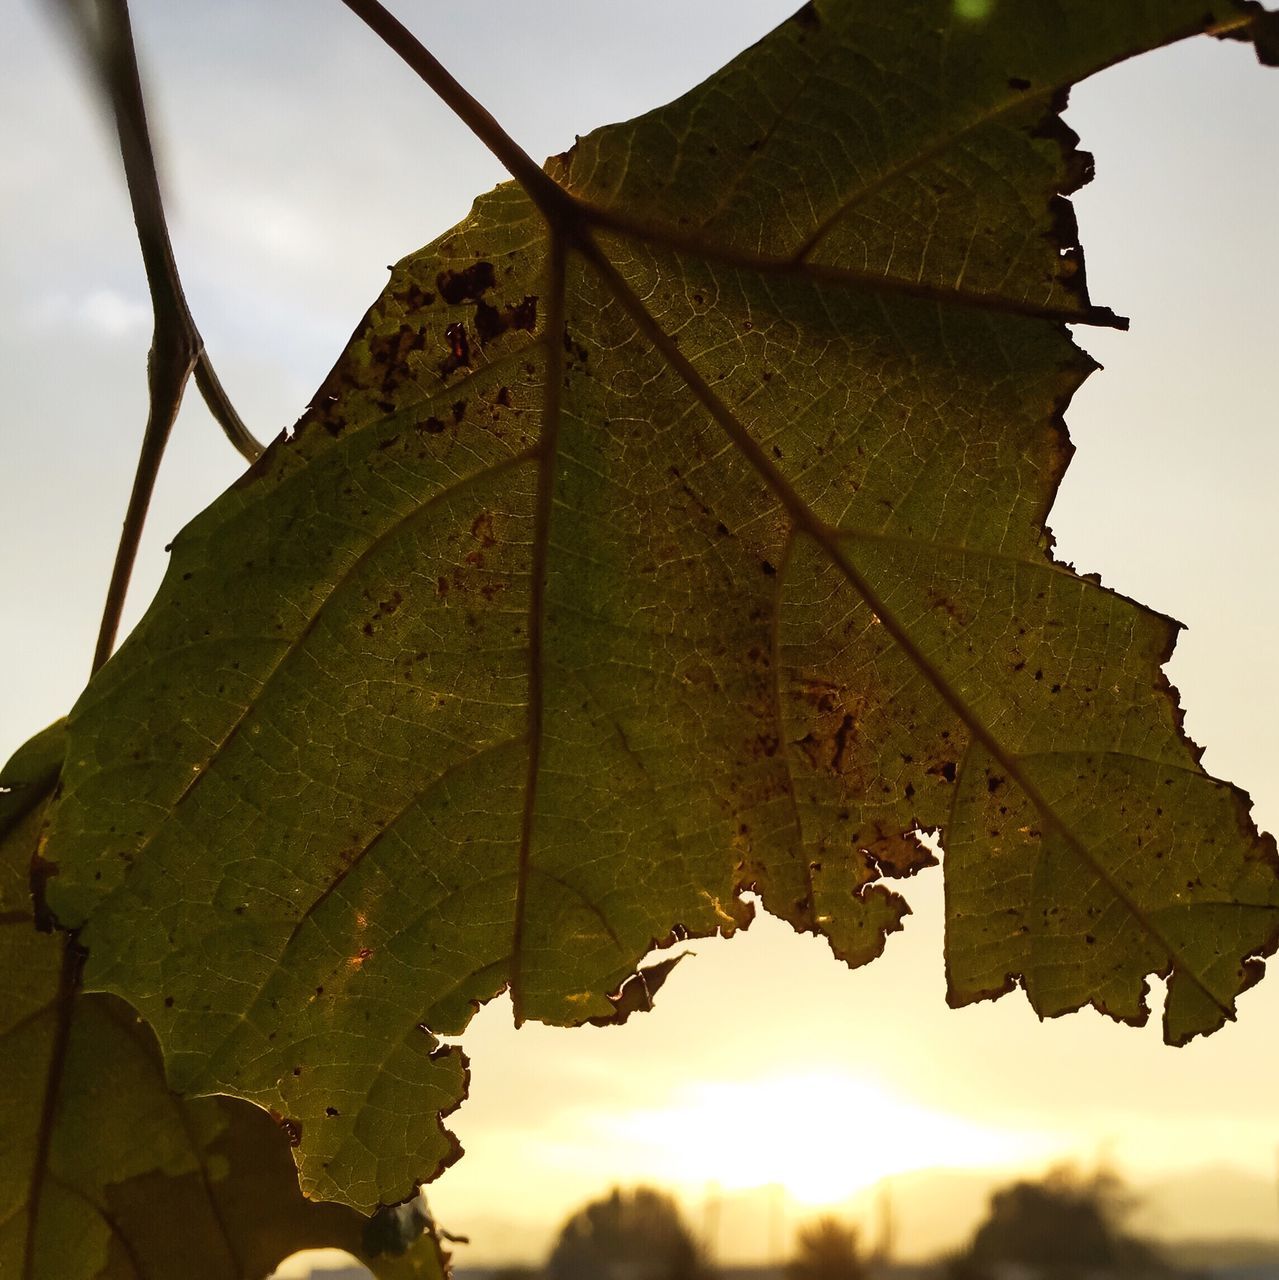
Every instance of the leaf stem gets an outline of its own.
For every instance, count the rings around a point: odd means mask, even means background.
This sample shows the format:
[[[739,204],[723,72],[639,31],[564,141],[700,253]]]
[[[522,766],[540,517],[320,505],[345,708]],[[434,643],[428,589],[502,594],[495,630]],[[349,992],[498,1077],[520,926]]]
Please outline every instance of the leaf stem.
[[[154,491],[160,463],[179,409],[185,384],[197,364],[198,353],[192,351],[180,340],[173,342],[167,328],[157,323],[148,360],[148,387],[150,408],[102,615],[91,670],[96,673],[110,657],[114,647],[150,501]]]
[[[247,462],[253,463],[264,453],[264,447],[250,431],[239,415],[222,385],[212,365],[206,349],[201,339],[199,352],[194,370],[194,379],[207,408],[230,442]]]

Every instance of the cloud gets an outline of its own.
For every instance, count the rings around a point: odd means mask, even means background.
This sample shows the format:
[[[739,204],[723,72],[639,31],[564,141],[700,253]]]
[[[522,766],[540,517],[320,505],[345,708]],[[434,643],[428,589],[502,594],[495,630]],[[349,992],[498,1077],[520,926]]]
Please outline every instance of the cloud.
[[[29,311],[29,327],[39,333],[69,327],[110,340],[117,340],[149,332],[152,322],[152,311],[148,301],[132,297],[111,289],[96,289],[78,298],[61,291],[47,294],[36,302]]]

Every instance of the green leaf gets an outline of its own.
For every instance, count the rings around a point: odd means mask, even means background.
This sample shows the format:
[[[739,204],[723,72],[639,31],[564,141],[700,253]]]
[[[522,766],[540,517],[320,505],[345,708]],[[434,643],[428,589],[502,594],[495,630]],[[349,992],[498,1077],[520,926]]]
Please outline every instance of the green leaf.
[[[77,993],[83,951],[69,938],[35,931],[26,877],[49,798],[56,783],[67,738],[61,721],[28,743],[0,774],[0,962],[15,979],[0,992],[0,1038],[5,1064],[1,1093],[6,1121],[0,1132],[0,1274],[20,1280],[54,1280],[179,1275],[197,1280],[249,1280],[267,1275],[285,1257],[303,1248],[337,1247],[358,1255],[384,1280],[442,1280],[445,1259],[418,1204],[369,1219],[341,1205],[310,1203],[300,1195],[287,1133],[259,1108],[231,1098],[184,1100],[168,1090],[154,1035],[118,997]]]
[[[1177,625],[1053,561],[1044,521],[1071,450],[1060,414],[1092,367],[1061,322],[1116,322],[1089,302],[1068,194],[1090,169],[1059,116],[1069,84],[1099,67],[1207,26],[1241,34],[1257,6],[1185,0],[969,5],[830,1],[805,10],[670,107],[588,137],[547,169],[570,196],[508,184],[480,199],[460,227],[401,263],[299,425],[174,541],[171,570],[148,616],[74,709],[63,792],[48,841],[50,907],[87,948],[86,984],[129,999],[157,1030],[175,1089],[249,1097],[302,1125],[297,1157],[307,1192],[365,1208],[400,1196],[458,1154],[439,1119],[465,1095],[465,1065],[438,1037],[461,1034],[477,1005],[510,987],[517,1017],[578,1025],[637,1008],[637,964],[654,946],[746,925],[744,891],[854,965],[873,959],[909,908],[886,884],[932,862],[915,831],[938,830],[946,847],[948,980],[954,1004],[1023,986],[1041,1016],[1092,1005],[1142,1022],[1149,974],[1170,974],[1164,1032],[1176,1044],[1221,1025],[1276,943],[1275,846],[1250,825],[1247,797],[1203,773],[1161,671]]]

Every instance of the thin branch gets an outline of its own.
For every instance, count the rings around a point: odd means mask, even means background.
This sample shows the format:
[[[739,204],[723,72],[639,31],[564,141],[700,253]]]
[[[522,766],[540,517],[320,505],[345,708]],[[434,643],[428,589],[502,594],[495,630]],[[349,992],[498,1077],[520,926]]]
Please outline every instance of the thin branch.
[[[218,380],[189,311],[169,239],[153,151],[150,139],[126,0],[53,0],[67,19],[97,77],[115,119],[134,216],[156,317],[179,326],[198,351],[195,379],[210,412],[234,447],[250,463],[260,456],[264,448],[248,430]],[[96,4],[99,20],[96,29],[88,5]]]
[[[192,373],[211,413],[233,445],[249,462],[261,455],[262,447],[241,421],[212,368],[185,298],[172,249],[147,122],[127,0],[96,0],[97,23],[83,0],[54,0],[80,43],[111,106],[153,309],[154,327],[148,362],[149,414],[92,662],[95,672],[112,652],[157,473],[188,381]]]
[[[253,462],[263,453],[264,447],[243,422],[218,378],[201,339],[199,353],[194,371],[194,379],[207,408],[230,442],[247,462]]]
[[[113,652],[124,605],[160,463],[179,409],[185,384],[196,367],[198,352],[192,351],[179,334],[174,334],[158,321],[148,361],[148,385],[150,406],[137,466],[106,597],[91,669],[95,673],[105,664]]]

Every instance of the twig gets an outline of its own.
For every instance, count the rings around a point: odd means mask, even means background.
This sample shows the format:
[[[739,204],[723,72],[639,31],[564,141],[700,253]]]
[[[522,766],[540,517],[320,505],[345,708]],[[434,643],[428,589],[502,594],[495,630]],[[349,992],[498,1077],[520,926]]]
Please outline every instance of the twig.
[[[92,670],[100,668],[112,652],[156,477],[188,380],[193,375],[211,413],[233,445],[249,462],[261,455],[262,446],[249,432],[231,404],[210,363],[183,292],[169,236],[147,122],[127,0],[96,0],[97,24],[83,0],[54,0],[80,41],[112,109],[153,310],[154,326],[148,361],[149,414],[96,644]]]
[[[247,462],[252,462],[262,455],[264,448],[243,422],[222,385],[211,363],[206,349],[201,339],[199,352],[194,370],[194,379],[207,408],[230,442]]]
[[[196,366],[197,355],[184,340],[185,335],[169,335],[158,322],[148,360],[149,413],[102,616],[91,669],[94,673],[107,662],[113,650],[149,504],[153,493],[161,459],[179,409],[186,382]]]
[[[198,351],[195,379],[209,410],[233,446],[252,463],[264,450],[242,421],[216,376],[187,304],[169,238],[145,110],[126,0],[87,0],[97,5],[101,26],[95,31],[85,0],[54,0],[71,23],[112,107],[155,316],[181,328]]]

